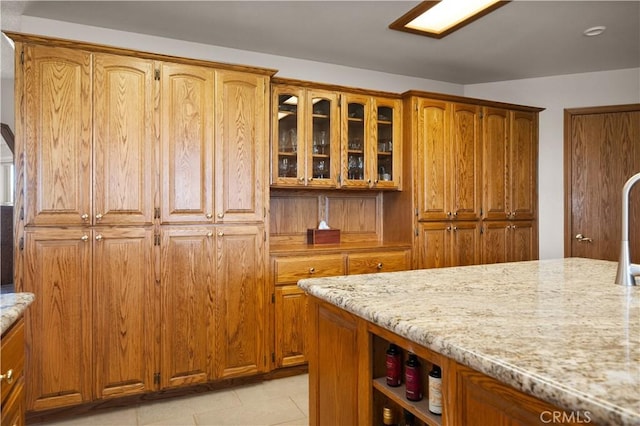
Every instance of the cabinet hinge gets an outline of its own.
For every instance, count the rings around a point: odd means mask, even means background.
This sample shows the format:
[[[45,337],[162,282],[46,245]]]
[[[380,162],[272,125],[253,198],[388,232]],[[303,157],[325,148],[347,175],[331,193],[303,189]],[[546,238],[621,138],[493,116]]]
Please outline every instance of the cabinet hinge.
[[[272,362],[275,362],[275,354],[273,351],[271,354]]]
[[[263,207],[263,217],[266,218],[266,207]]]
[[[417,207],[415,210],[415,216],[418,217],[419,215],[419,211]]]
[[[160,382],[160,373],[158,372],[156,373],[154,373],[154,384],[158,384],[159,386]]]
[[[24,220],[24,207],[21,207],[20,209],[19,218],[21,221]]]
[[[479,117],[481,119],[483,119],[484,115],[485,114],[481,111],[480,110]]]
[[[19,250],[22,251],[24,250],[24,237],[20,237],[18,244]]]
[[[155,69],[155,77],[154,75],[155,80],[159,81],[160,79],[160,71],[159,69]]]
[[[419,236],[419,232],[418,228],[415,228],[415,236],[417,237]]]
[[[21,51],[20,60],[21,64],[24,65],[24,51],[25,50]]]
[[[480,233],[481,235],[484,234],[484,226],[480,227]]]
[[[271,302],[274,303],[275,303],[275,295],[276,294],[272,293]]]
[[[480,211],[480,217],[484,216],[483,215],[483,210],[481,206],[479,213]]]
[[[417,101],[414,105],[416,113],[419,109],[418,108],[418,104]]]
[[[154,234],[154,246],[160,246],[160,235],[158,234]]]
[[[263,238],[264,243],[265,242],[267,241],[267,235],[265,230],[263,233],[264,237]]]
[[[154,219],[159,219],[160,217],[160,208],[154,208]]]

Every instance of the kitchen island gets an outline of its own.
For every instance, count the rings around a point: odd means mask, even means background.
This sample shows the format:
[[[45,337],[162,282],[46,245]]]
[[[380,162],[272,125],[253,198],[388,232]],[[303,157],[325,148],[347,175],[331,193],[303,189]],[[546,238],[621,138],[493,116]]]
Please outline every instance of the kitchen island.
[[[640,287],[625,287],[614,284],[617,263],[605,261],[572,258],[538,261],[301,280],[298,285],[312,296],[310,306],[309,366],[310,376],[310,424],[381,424],[382,406],[392,404],[397,412],[412,411],[426,424],[466,425],[508,420],[528,424],[585,424],[640,425]],[[422,408],[415,408],[384,385],[384,351],[391,342],[420,355],[426,371],[432,363],[442,366],[443,415],[435,417]]]

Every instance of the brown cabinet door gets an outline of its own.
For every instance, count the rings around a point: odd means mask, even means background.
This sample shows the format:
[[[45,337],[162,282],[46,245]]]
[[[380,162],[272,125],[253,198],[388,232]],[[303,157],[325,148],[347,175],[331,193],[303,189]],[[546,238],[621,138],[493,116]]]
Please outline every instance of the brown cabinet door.
[[[101,54],[95,54],[94,61],[94,224],[115,225],[150,225],[153,219],[154,179],[156,175],[153,157],[155,147],[154,130],[154,100],[156,88],[153,77],[153,61],[129,57]]]
[[[153,234],[150,228],[96,228],[93,232],[94,248],[93,252],[94,286],[93,309],[93,330],[95,353],[95,395],[97,399],[117,397],[154,390],[153,375],[157,368],[156,355],[157,339],[155,335],[157,328],[154,320],[155,306],[149,301],[157,300],[154,283],[152,254],[153,248]]]
[[[305,90],[299,87],[286,85],[274,85],[272,91],[272,171],[271,182],[273,186],[290,187],[305,186],[307,148],[305,135],[307,124],[307,117],[310,113],[306,112],[307,106]]]
[[[268,167],[268,114],[266,89],[268,82],[268,78],[256,75],[227,71],[216,71],[215,112],[215,144],[216,148],[215,159],[215,218],[217,223],[252,222],[261,222],[265,220],[265,197],[268,178],[266,174]]]
[[[451,183],[454,179],[454,174],[450,167],[451,149],[450,138],[451,106],[447,102],[419,99],[417,106],[418,113],[417,122],[417,188],[418,220],[444,220],[449,219],[451,210],[450,203]]]
[[[503,220],[510,218],[507,202],[507,170],[509,150],[508,144],[509,130],[509,114],[508,110],[484,107],[483,130],[483,186],[484,190],[483,215],[484,219],[494,219]]]
[[[207,382],[213,378],[212,354],[216,351],[214,331],[215,236],[215,228],[211,226],[191,228],[170,227],[162,229],[161,256],[162,273],[161,278],[161,386],[165,388]]]
[[[463,266],[480,264],[480,230],[478,222],[452,222],[452,228],[451,232],[452,244],[451,259],[448,266]]]
[[[306,97],[305,117],[306,129],[305,135],[306,141],[304,148],[307,160],[306,167],[306,185],[316,187],[335,188],[338,184],[338,180],[340,173],[340,123],[337,93],[323,90],[306,90]]]
[[[419,224],[418,249],[418,268],[437,268],[450,266],[451,238],[452,227],[450,222],[427,222]]]
[[[373,127],[375,133],[373,137],[372,149],[375,153],[372,158],[372,177],[374,181],[373,187],[379,189],[401,189],[402,185],[401,179],[402,175],[402,104],[400,100],[396,99],[376,98],[374,100],[374,118],[375,124]]]
[[[306,363],[306,336],[308,332],[307,325],[307,297],[302,289],[294,285],[286,285],[284,286],[276,286],[275,291],[275,301],[274,305],[275,311],[275,349],[276,367],[284,367]]]
[[[464,220],[473,220],[480,217],[481,190],[481,142],[480,107],[474,105],[454,104],[452,108],[451,157],[452,182],[450,208],[453,218]]]
[[[534,260],[538,259],[537,229],[534,222],[530,221],[515,221],[510,223],[510,247],[508,259],[510,261],[521,261]]]
[[[24,168],[27,198],[25,197],[25,225],[81,225],[90,223],[91,207],[91,156],[92,144],[91,53],[55,47],[33,46],[26,45],[24,50],[25,112],[25,159]]]
[[[227,378],[250,375],[265,371],[267,367],[266,358],[266,340],[267,320],[265,298],[265,255],[263,245],[265,229],[261,226],[219,226],[216,231],[217,251],[216,297],[216,378]]]
[[[509,178],[509,209],[512,219],[534,219],[536,215],[537,197],[537,141],[538,137],[537,124],[537,113],[511,111],[510,121]]]
[[[344,94],[341,101],[342,163],[341,186],[352,188],[370,188],[373,184],[372,160],[375,153],[374,139],[375,134],[372,102],[372,98],[364,95]]]
[[[482,249],[481,258],[483,264],[501,263],[507,261],[509,255],[508,251],[510,247],[509,237],[511,224],[509,222],[501,221],[494,222],[484,222],[481,237],[481,243]]]
[[[161,208],[161,223],[214,223],[213,175],[214,151],[214,70],[206,68],[179,64],[163,63],[161,70],[162,89],[161,94]]]
[[[26,352],[25,367],[27,410],[39,410],[79,404],[91,400],[92,366],[93,345],[91,340],[92,330],[91,300],[92,286],[90,267],[92,242],[90,229],[38,229],[25,231],[25,270],[24,291],[34,293],[37,298],[25,313],[25,330]]]

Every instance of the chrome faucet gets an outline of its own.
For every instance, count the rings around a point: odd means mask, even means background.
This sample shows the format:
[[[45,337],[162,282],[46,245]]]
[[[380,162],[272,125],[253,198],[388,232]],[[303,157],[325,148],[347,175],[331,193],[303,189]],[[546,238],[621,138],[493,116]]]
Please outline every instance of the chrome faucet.
[[[640,179],[640,172],[634,175],[624,184],[622,192],[622,212],[621,247],[618,268],[615,283],[626,286],[632,286],[636,285],[635,276],[640,275],[640,265],[631,263],[629,244],[629,204],[630,190]]]

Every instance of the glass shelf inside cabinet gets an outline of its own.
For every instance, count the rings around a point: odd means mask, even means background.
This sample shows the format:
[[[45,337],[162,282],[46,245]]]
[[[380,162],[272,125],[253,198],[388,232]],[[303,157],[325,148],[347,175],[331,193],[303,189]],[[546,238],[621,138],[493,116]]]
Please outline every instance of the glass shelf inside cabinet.
[[[293,95],[285,94],[281,94],[278,98],[278,174],[279,177],[296,177],[298,169],[297,153],[298,149],[298,97]]]
[[[333,141],[331,139],[331,101],[323,98],[312,98],[312,172],[314,179],[329,179],[331,175],[331,149]]]

